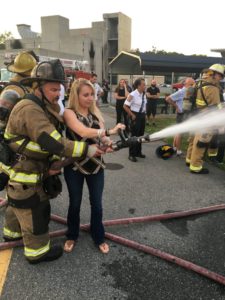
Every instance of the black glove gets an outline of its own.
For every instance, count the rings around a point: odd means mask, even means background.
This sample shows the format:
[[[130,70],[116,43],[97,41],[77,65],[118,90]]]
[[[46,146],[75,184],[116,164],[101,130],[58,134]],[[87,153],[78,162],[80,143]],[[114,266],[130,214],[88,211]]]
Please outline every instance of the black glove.
[[[44,179],[42,184],[43,186],[43,188],[46,194],[49,195],[50,198],[56,198],[62,191],[62,183],[58,175],[51,175],[53,176],[49,176]]]
[[[4,189],[6,186],[8,182],[9,178],[9,176],[4,173],[0,173],[0,191],[4,190]]]

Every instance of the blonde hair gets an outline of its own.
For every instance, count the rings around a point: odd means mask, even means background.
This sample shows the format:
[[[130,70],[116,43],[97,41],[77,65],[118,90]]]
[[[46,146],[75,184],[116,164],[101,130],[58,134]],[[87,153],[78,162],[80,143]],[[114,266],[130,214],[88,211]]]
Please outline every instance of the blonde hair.
[[[80,105],[79,102],[79,96],[81,89],[83,86],[87,86],[91,88],[93,92],[94,95],[95,93],[95,89],[91,82],[89,80],[82,78],[78,78],[80,79],[75,80],[72,85],[71,88],[68,103],[68,108],[69,108],[76,112],[79,112]],[[99,109],[97,108],[95,99],[93,101],[90,107],[89,108],[89,112],[94,115],[100,120],[98,121],[104,122],[103,116],[102,115]]]

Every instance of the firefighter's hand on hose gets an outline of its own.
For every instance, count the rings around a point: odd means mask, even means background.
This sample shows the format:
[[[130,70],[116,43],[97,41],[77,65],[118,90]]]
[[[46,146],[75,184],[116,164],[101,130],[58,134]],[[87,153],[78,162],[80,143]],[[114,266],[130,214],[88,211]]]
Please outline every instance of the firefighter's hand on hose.
[[[48,174],[49,176],[56,175],[61,173],[61,169],[59,170],[55,170],[49,169]]]
[[[93,145],[89,145],[87,155],[89,158],[94,157],[98,157],[102,155],[103,154],[105,154],[105,151],[98,146],[100,145],[94,144]]]
[[[62,168],[68,165],[69,165],[74,162],[74,158],[70,157],[69,158],[65,158],[61,160],[55,160],[52,162],[51,163],[48,173],[50,175],[55,175],[60,173]]]
[[[109,153],[113,152],[112,145],[113,141],[107,136],[105,136],[101,138],[101,144],[100,149],[106,153]]]

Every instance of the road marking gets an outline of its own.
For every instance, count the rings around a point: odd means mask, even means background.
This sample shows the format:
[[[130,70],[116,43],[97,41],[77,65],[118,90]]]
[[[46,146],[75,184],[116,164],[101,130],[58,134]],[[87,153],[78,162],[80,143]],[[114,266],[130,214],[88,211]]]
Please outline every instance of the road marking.
[[[6,250],[1,250],[0,253],[0,296],[1,296],[4,284],[6,279],[7,273],[11,258],[13,250],[12,249],[8,249]]]

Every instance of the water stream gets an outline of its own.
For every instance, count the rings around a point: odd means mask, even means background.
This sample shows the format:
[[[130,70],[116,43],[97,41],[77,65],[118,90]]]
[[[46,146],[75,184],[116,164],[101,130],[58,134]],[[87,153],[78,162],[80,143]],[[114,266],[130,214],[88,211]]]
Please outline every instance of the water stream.
[[[225,126],[225,108],[224,108],[220,110],[217,108],[207,110],[203,111],[192,117],[180,124],[174,125],[166,128],[158,132],[151,134],[150,135],[150,140],[157,140],[168,137],[174,136],[178,134],[189,133],[194,133],[198,132],[202,133],[206,133],[213,130],[222,130]]]

